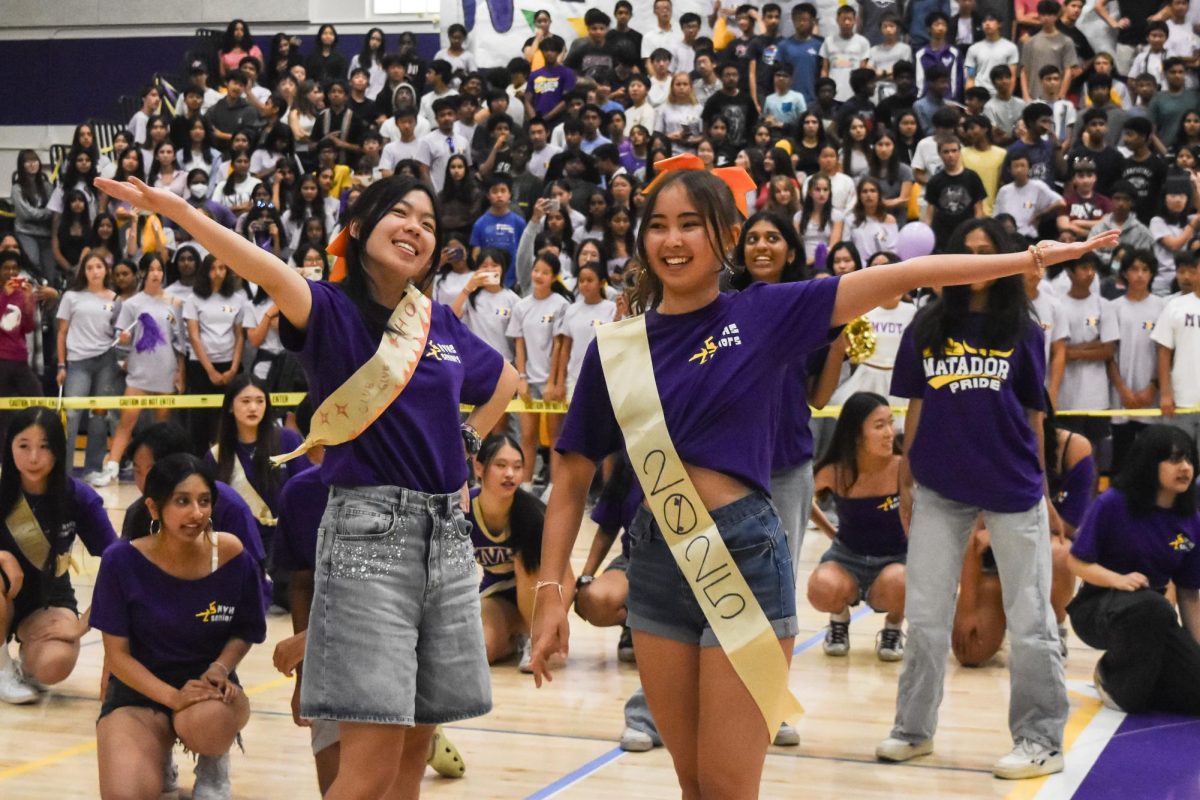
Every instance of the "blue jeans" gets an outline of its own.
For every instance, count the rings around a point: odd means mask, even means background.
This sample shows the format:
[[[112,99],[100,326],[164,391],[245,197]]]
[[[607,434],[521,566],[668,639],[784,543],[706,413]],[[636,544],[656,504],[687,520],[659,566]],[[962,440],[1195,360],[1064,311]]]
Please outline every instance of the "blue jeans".
[[[119,373],[115,349],[98,356],[68,362],[63,390],[64,397],[115,396],[119,390]],[[107,452],[108,416],[98,416],[84,409],[68,410],[66,436],[68,455],[72,467],[77,435],[83,415],[88,414],[87,433],[84,468],[85,473],[102,469]]]

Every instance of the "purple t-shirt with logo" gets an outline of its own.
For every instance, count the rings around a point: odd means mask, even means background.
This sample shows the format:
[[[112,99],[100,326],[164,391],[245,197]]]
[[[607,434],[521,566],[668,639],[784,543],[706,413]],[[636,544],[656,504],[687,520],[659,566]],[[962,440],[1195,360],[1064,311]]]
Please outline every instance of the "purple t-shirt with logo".
[[[322,480],[320,466],[312,466],[288,480],[279,494],[279,511],[273,555],[273,565],[275,569],[289,571],[314,571],[317,546],[317,532],[327,504],[328,490]]]
[[[1027,421],[1026,410],[1044,411],[1042,388],[1045,371],[1043,335],[1039,325],[1029,324],[1022,339],[1006,349],[988,350],[982,343],[986,315],[973,313],[949,333],[943,355],[917,352],[914,324],[903,333],[895,364],[890,394],[923,401],[920,424],[908,454],[912,473],[917,482],[956,502],[1000,513],[1016,513],[1028,510],[1043,499],[1043,479],[1036,434]]]
[[[544,67],[533,72],[528,79],[529,89],[532,93],[532,105],[537,115],[544,117],[561,102],[565,93],[574,88],[576,81],[575,73],[570,69],[561,65],[556,65],[552,67]]]
[[[646,316],[650,355],[669,434],[682,462],[730,475],[768,495],[778,418],[778,402],[788,370],[803,364],[808,353],[826,344],[839,279],[830,279],[771,285],[757,283],[738,293],[724,293],[706,307],[685,314],[664,315],[653,309]],[[589,346],[557,447],[560,452],[577,452],[597,461],[625,446],[613,411],[595,341]]]
[[[232,637],[257,644],[265,640],[266,627],[257,565],[245,550],[205,577],[192,580],[176,578],[157,567],[130,542],[121,540],[105,552],[94,587],[90,621],[93,627],[111,635],[129,638],[131,655],[157,676],[188,671],[199,677],[219,655]]]
[[[460,403],[479,405],[492,398],[504,364],[502,356],[471,332],[446,306],[434,302],[426,351],[405,390],[358,438],[345,443],[327,447],[321,473],[325,485],[354,486],[392,485],[427,493],[446,494],[460,490],[469,475],[460,430]],[[306,330],[297,330],[282,316],[279,334],[285,348],[297,352],[307,377],[311,400],[316,407],[376,353],[382,336],[382,326],[373,336],[357,307],[335,284],[309,281],[313,305]]]
[[[1165,509],[1156,508],[1147,516],[1133,516],[1124,495],[1119,489],[1108,489],[1093,501],[1077,531],[1071,553],[1082,561],[1099,564],[1107,569],[1123,574],[1136,571],[1145,575],[1152,589],[1163,591],[1171,580],[1182,589],[1200,589],[1200,515],[1182,516]]]

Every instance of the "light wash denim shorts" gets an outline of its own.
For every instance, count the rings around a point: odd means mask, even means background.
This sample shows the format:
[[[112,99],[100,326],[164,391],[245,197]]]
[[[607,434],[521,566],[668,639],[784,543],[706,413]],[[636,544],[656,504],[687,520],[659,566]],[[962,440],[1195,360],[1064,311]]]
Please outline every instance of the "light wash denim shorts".
[[[400,725],[433,725],[482,715],[491,710],[490,676],[484,645],[476,572],[469,527],[459,506],[459,495],[428,495],[395,486],[333,487],[319,530],[314,595],[303,668],[300,711],[303,718]]]
[[[650,511],[644,505],[638,511],[630,528],[630,558],[626,572],[629,585],[627,604],[627,624],[633,629],[677,641],[708,647],[720,645],[686,578],[679,567]],[[785,536],[776,509],[763,494],[752,494],[710,512],[722,539],[779,639],[794,636],[798,633],[792,566]]]

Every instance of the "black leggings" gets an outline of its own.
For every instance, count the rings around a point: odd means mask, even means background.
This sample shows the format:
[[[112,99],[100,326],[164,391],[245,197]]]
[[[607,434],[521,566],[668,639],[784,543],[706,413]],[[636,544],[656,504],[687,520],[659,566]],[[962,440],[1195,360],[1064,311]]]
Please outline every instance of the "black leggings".
[[[218,425],[220,417],[220,407],[215,408],[190,408],[187,415],[189,432],[191,437],[194,453],[201,457],[209,450],[216,439]],[[199,361],[189,360],[186,366],[187,390],[188,394],[225,394],[226,387],[213,384],[204,368]],[[229,371],[233,362],[213,362],[213,368],[219,372]]]
[[[1085,584],[1067,609],[1076,633],[1090,646],[1107,651],[1099,661],[1105,688],[1123,710],[1133,713],[1156,711],[1200,716],[1200,645],[1180,623],[1174,607],[1163,595],[1151,589],[1128,592]]]

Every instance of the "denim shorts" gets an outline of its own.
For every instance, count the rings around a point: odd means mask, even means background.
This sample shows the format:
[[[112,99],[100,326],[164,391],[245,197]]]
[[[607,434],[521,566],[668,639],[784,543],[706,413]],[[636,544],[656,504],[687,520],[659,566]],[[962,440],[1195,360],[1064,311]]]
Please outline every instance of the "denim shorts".
[[[431,495],[391,486],[333,487],[319,528],[314,594],[305,653],[300,711],[303,718],[401,725],[433,725],[482,715],[491,710],[490,678],[483,638],[477,576],[469,527],[459,506],[459,494]]]
[[[627,624],[633,629],[680,642],[707,647],[720,646],[716,637],[650,511],[644,505],[638,511],[630,528],[630,555],[628,569]],[[723,541],[778,637],[794,637],[798,631],[793,574],[786,539],[775,509],[763,494],[753,494],[710,512]]]
[[[859,554],[836,539],[822,556],[819,563],[832,562],[841,567],[855,579],[858,585],[859,598],[851,605],[856,605],[867,600],[871,587],[881,572],[892,563],[906,564],[906,557],[905,553],[882,556],[874,556]]]

